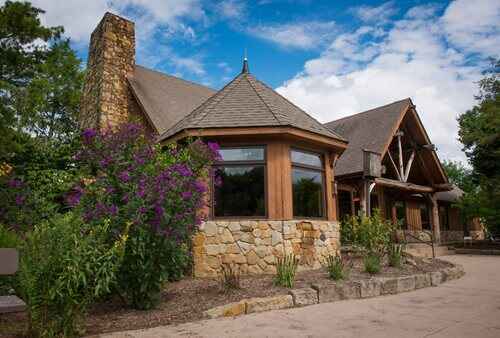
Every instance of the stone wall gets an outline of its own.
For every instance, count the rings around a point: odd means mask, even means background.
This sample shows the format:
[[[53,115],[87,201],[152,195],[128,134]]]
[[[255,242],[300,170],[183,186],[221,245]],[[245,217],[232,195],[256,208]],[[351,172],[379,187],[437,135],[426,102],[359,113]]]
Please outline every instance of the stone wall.
[[[128,121],[129,117],[129,107],[131,100],[131,95],[127,81],[127,76],[133,73],[135,62],[135,38],[134,23],[130,21],[107,12],[92,34],[90,43],[86,77],[83,92],[80,111],[80,124],[82,128],[104,128]],[[130,109],[137,110],[135,106]]]
[[[267,273],[272,274],[276,272],[276,259],[286,254],[295,254],[300,260],[299,270],[319,268],[328,255],[335,255],[340,248],[339,239],[339,222],[295,220],[291,221],[207,221],[202,224],[193,239],[194,277],[216,277],[222,264],[238,264],[241,274],[258,274]]]

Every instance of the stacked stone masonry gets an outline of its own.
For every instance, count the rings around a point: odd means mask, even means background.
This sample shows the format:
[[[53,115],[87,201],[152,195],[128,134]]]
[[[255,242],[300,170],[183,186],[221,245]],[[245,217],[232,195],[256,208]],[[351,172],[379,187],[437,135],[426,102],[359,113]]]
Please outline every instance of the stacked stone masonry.
[[[335,255],[339,249],[339,227],[338,222],[324,221],[302,221],[298,220],[288,221],[246,221],[207,221],[202,224],[193,239],[194,273],[196,277],[216,277],[220,271],[222,264],[237,264],[241,274],[275,274],[277,258],[282,257],[287,254],[294,254],[299,260],[299,270],[318,269],[329,255]]]
[[[80,122],[82,128],[106,128],[128,121],[131,113],[135,113],[138,108],[136,104],[131,105],[132,98],[126,77],[134,72],[135,60],[135,40],[134,23],[120,17],[107,13],[92,34],[89,49],[89,54],[86,79],[82,97]]]

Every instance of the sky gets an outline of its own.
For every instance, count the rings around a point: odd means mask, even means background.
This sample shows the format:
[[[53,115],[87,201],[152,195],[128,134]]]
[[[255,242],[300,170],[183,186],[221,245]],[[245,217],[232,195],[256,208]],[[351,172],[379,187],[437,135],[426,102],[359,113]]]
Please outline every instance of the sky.
[[[81,59],[85,62],[90,34],[107,10],[135,21],[137,46],[136,56],[138,64],[219,89],[240,72],[243,56],[246,49],[251,73],[323,123],[408,97],[412,99],[432,141],[437,146],[440,159],[465,161],[457,135],[457,116],[474,105],[478,82],[491,57],[500,57],[500,0],[408,1],[382,1],[256,0],[252,1],[234,0],[113,0],[31,0],[34,5],[45,10],[42,21],[49,26],[61,25]]]

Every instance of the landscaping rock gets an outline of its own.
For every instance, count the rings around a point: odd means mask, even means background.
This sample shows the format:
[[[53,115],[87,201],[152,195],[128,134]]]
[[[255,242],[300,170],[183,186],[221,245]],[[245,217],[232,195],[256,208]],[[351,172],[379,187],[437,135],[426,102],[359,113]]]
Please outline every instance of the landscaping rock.
[[[282,309],[289,308],[293,307],[294,303],[293,302],[293,297],[290,295],[279,295],[281,296],[258,298],[251,298],[246,301],[246,312],[247,314],[267,311],[272,310]]]
[[[430,272],[431,284],[432,286],[436,286],[442,283],[443,281],[443,273],[440,271],[436,271],[434,272]]]
[[[311,289],[312,288],[317,291],[318,297],[318,302],[321,303],[332,302],[337,301],[342,299],[342,294],[339,292],[336,284],[328,282],[324,282],[320,283],[316,283],[311,285]]]
[[[415,277],[413,276],[406,276],[404,277],[399,277],[397,281],[397,293],[406,292],[411,291],[415,289]]]
[[[209,318],[228,317],[238,316],[246,313],[246,301],[241,301],[227,304],[210,309],[205,311],[204,315]]]
[[[427,287],[431,286],[431,279],[430,274],[424,273],[426,274],[418,274],[414,276],[415,278],[415,289],[418,289]]]
[[[379,296],[381,293],[381,288],[382,282],[378,279],[371,279],[369,280],[362,280],[360,283],[360,294],[361,298],[366,298]]]
[[[310,286],[318,292],[318,299],[319,303],[332,302],[341,300],[352,299],[357,299],[361,298],[361,288],[359,283],[353,283],[345,284],[341,282],[334,283],[328,282],[324,282],[320,283],[315,283]]]
[[[398,278],[382,278],[380,279],[381,283],[381,294],[383,295],[392,294],[396,294],[398,291]]]
[[[289,293],[293,298],[294,306],[299,307],[297,306],[302,306],[314,304],[318,303],[318,295],[317,291],[311,288],[303,288],[299,289],[293,289],[289,291]]]
[[[443,277],[443,281],[451,280],[459,278],[464,275],[463,267],[462,267],[458,265],[452,267],[446,268],[443,271],[442,269]]]

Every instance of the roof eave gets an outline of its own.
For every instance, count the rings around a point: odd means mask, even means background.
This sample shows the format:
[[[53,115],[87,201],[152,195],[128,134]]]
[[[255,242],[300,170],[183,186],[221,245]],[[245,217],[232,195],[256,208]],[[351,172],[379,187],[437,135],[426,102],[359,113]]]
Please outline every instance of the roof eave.
[[[214,128],[201,128],[185,129],[171,135],[160,137],[159,142],[164,143],[176,142],[187,137],[205,137],[259,135],[277,135],[290,136],[302,139],[325,146],[336,148],[338,153],[342,153],[347,147],[348,142],[346,141],[323,135],[314,133],[291,126],[254,126],[250,127],[236,127]]]

